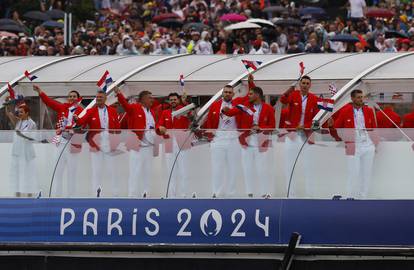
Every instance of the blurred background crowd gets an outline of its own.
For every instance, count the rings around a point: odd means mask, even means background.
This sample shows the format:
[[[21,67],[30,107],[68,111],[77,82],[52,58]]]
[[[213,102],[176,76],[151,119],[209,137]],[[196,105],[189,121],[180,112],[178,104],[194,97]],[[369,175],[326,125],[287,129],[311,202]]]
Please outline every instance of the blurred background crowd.
[[[413,20],[414,2],[406,0],[304,0],[300,1],[278,0],[108,0],[18,0],[0,0],[0,56],[49,55],[47,56],[80,54],[95,55],[162,55],[186,53],[205,54],[280,54],[306,52],[311,53],[359,52],[393,52],[414,50],[414,25]],[[71,39],[65,39],[64,20],[65,12],[73,14]]]

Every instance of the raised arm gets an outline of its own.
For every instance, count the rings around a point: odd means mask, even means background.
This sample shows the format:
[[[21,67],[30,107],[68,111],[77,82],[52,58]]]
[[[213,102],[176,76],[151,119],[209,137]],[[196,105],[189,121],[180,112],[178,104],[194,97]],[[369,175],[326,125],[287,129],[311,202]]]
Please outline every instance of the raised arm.
[[[38,93],[39,96],[44,103],[53,110],[56,111],[60,111],[62,108],[63,104],[57,101],[52,99],[45,93],[44,93],[38,85],[33,85],[33,90]]]
[[[13,126],[14,128],[16,124],[18,120],[18,119],[15,115],[11,110],[10,107],[11,105],[9,104],[5,106],[5,110],[6,114]],[[10,100],[9,96],[7,99],[6,97],[6,102]]]
[[[130,104],[128,102],[118,87],[116,87],[115,86],[114,91],[117,97],[119,102],[124,109],[127,113],[127,114],[131,114],[133,111],[133,106]]]

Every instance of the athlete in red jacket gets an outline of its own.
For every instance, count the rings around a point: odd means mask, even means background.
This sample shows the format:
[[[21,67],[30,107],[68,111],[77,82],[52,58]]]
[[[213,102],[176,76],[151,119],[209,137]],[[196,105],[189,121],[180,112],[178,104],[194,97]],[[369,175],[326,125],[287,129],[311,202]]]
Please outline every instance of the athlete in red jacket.
[[[341,109],[338,118],[335,120],[334,127],[339,128],[338,133],[341,138],[345,141],[346,152],[348,161],[348,178],[347,193],[348,197],[359,198],[365,198],[368,193],[370,178],[371,178],[373,162],[375,153],[375,144],[379,143],[375,131],[376,125],[373,110],[364,104],[363,100],[364,96],[361,90],[356,89],[351,92],[351,97],[352,103],[347,105]]]
[[[154,111],[152,110],[153,100],[152,93],[145,90],[140,92],[138,98],[138,103],[129,104],[118,87],[114,89],[119,102],[127,114],[128,118],[128,128],[133,131],[127,134],[126,146],[129,151],[129,167],[128,190],[128,195],[131,197],[139,197],[137,196],[147,197],[150,191],[150,182],[152,171],[152,165],[154,157],[154,152],[158,148],[154,147],[155,135],[156,120]]]
[[[311,78],[305,75],[301,79],[299,85],[300,89],[295,91],[293,86],[286,92],[281,96],[281,103],[288,105],[288,115],[286,121],[288,123],[287,128],[310,128],[312,124],[312,120],[319,110],[317,104],[318,99],[315,95],[310,92],[311,82]]]
[[[404,115],[403,117],[402,126],[404,128],[414,128],[414,105],[413,107],[413,111],[409,113]]]
[[[168,193],[168,197],[185,197],[188,195],[189,177],[187,170],[188,170],[190,156],[187,150],[190,148],[191,139],[189,137],[191,133],[188,130],[190,123],[189,115],[184,115],[173,117],[172,113],[177,110],[181,109],[183,107],[180,103],[180,96],[176,93],[169,93],[168,98],[170,108],[162,111],[156,127],[157,133],[163,137],[166,156],[167,168],[167,175],[171,175]],[[177,159],[175,158],[179,155]]]
[[[81,152],[82,140],[82,134],[74,133],[70,138],[71,142],[69,147],[65,147],[68,138],[63,135],[68,134],[61,131],[71,129],[74,124],[73,119],[73,114],[79,114],[83,109],[79,104],[80,96],[77,91],[73,90],[68,93],[67,102],[63,103],[57,101],[51,98],[43,91],[42,91],[38,85],[33,85],[33,90],[38,93],[40,98],[45,104],[47,106],[56,112],[56,119],[57,117],[56,127],[57,136],[60,136],[60,142],[59,142],[56,155],[56,172],[54,176],[53,187],[53,196],[68,196],[70,197],[75,196],[76,190],[76,179],[78,159],[74,154]],[[67,192],[63,195],[63,173],[66,166],[67,172]],[[60,125],[66,125],[61,127]]]
[[[112,107],[105,104],[107,97],[105,92],[99,91],[96,96],[96,105],[88,110],[84,116],[79,118],[77,115],[73,115],[77,125],[85,127],[88,126],[89,130],[87,135],[87,139],[90,146],[92,166],[92,193],[98,190],[102,187],[103,192],[106,194],[118,195],[118,185],[115,181],[115,174],[113,157],[109,153],[114,152],[117,148],[119,144],[119,130],[120,128],[117,111]],[[109,170],[111,182],[112,182],[112,192],[108,192],[109,188],[103,188],[102,186],[105,167]]]
[[[376,112],[376,114],[377,124],[378,128],[396,128],[401,126],[401,118],[393,109],[392,104],[387,104],[389,105],[385,105],[383,110],[382,111],[380,110]],[[389,120],[391,119],[392,121]]]
[[[229,116],[240,115],[237,119],[237,125],[238,129],[242,130],[242,134],[238,137],[243,148],[242,159],[244,173],[246,193],[250,198],[256,193],[254,189],[256,179],[260,180],[260,195],[264,197],[270,197],[271,192],[270,181],[269,168],[271,156],[266,151],[271,143],[271,139],[268,134],[275,128],[275,113],[272,106],[264,102],[263,90],[259,87],[253,87],[248,94],[249,101],[242,104],[235,108],[222,108],[223,113]]]

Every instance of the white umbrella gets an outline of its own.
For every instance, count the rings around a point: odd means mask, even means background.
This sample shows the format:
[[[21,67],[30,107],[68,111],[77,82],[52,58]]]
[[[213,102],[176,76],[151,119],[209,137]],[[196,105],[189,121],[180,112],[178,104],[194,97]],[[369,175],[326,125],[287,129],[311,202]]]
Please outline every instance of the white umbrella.
[[[274,27],[274,24],[270,21],[264,19],[256,18],[253,18],[249,19],[245,22],[248,22],[256,24],[263,26],[267,26]]]
[[[233,24],[226,27],[225,30],[228,31],[243,29],[250,29],[261,28],[261,26],[257,24],[249,22],[241,22],[239,23]]]

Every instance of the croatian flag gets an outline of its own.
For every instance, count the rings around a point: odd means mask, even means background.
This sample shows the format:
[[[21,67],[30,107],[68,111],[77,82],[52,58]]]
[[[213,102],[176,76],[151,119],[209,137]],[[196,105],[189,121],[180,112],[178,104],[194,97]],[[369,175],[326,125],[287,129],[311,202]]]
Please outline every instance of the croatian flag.
[[[33,75],[31,75],[29,71],[26,70],[24,73],[25,77],[26,77],[31,81],[35,80],[36,78],[37,80],[37,76]]]
[[[15,100],[16,99],[16,95],[14,90],[10,84],[9,82],[8,85],[7,83],[9,95],[11,100]]]
[[[100,79],[97,83],[97,86],[105,92],[107,92],[107,89],[108,87],[113,81],[110,75],[108,70],[106,70],[102,77]]]
[[[249,72],[252,71],[256,71],[258,68],[262,63],[261,61],[253,61],[245,60],[241,60],[245,67]]]
[[[317,104],[319,109],[331,112],[333,111],[334,104],[334,100],[333,99],[329,99],[319,98]]]
[[[237,108],[242,111],[250,115],[250,116],[254,115],[254,113],[255,111],[241,104],[237,104],[239,105],[236,105],[236,109]]]
[[[334,83],[330,83],[332,84],[329,84],[329,90],[332,98],[337,92],[337,89],[335,84]]]
[[[179,78],[179,81],[181,86],[184,87],[185,81],[184,80],[184,76],[181,74]]]
[[[304,63],[302,62],[300,62],[299,65],[299,77],[301,78],[303,76],[305,69]]]

